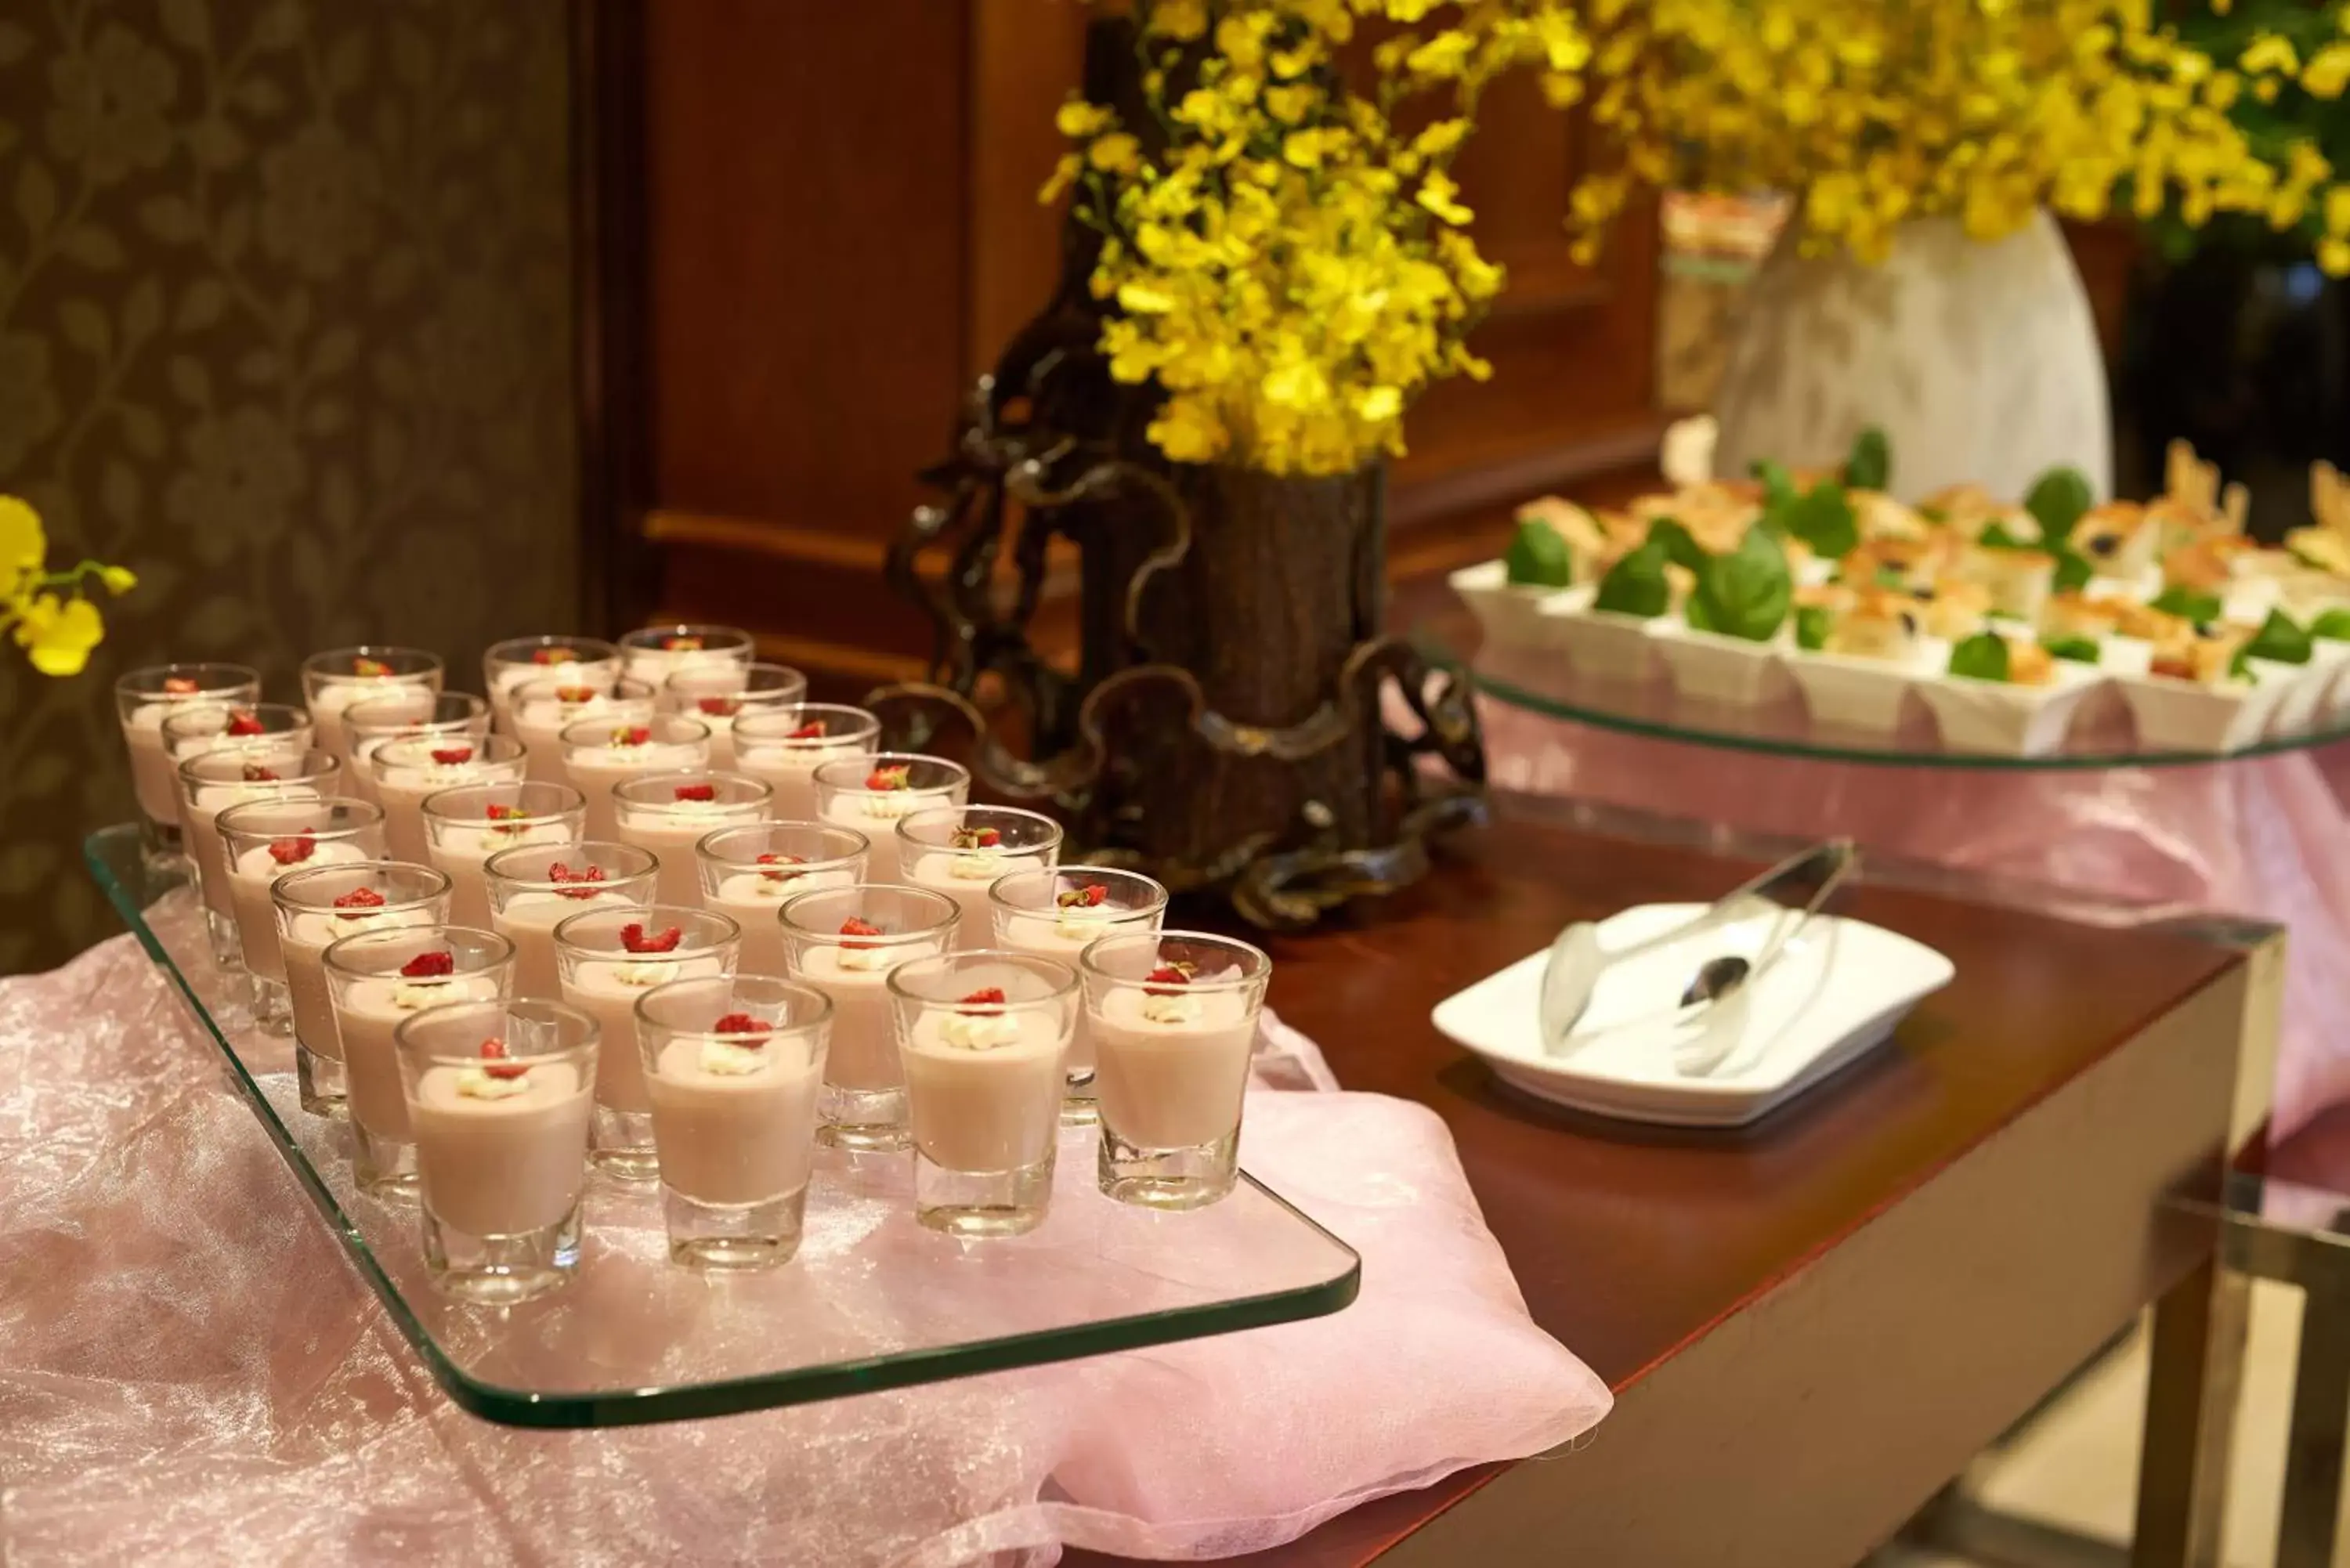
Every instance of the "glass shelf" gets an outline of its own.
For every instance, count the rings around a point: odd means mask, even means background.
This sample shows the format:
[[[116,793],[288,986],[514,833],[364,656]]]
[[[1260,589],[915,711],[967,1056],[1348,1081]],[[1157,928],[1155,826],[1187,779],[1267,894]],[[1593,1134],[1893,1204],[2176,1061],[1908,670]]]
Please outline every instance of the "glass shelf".
[[[1891,731],[1844,730],[1815,721],[1802,695],[1741,708],[1682,697],[1669,676],[1637,682],[1579,676],[1560,651],[1477,644],[1474,636],[1458,640],[1422,628],[1413,639],[1432,663],[1465,670],[1481,694],[1507,708],[1634,735],[1730,750],[1887,766],[2020,772],[2205,766],[2248,758],[2322,748],[2350,739],[2350,713],[2292,734],[2266,737],[2229,753],[2144,750],[2138,746],[2127,708],[2112,686],[2093,689],[2082,701],[2059,748],[2045,754],[2024,756],[1959,750],[1945,744],[1936,720],[1914,696],[1907,704],[1900,724]]]
[[[1096,1190],[1091,1129],[1064,1131],[1051,1214],[1034,1234],[1006,1241],[960,1242],[914,1224],[906,1158],[818,1151],[800,1256],[778,1270],[719,1280],[669,1263],[658,1189],[591,1175],[585,1201],[586,1243],[579,1276],[553,1295],[514,1308],[489,1311],[444,1299],[425,1280],[414,1210],[360,1194],[349,1176],[346,1128],[297,1109],[290,1041],[259,1034],[240,995],[244,982],[210,961],[192,888],[143,858],[136,827],[120,825],[91,835],[84,849],[92,873],[225,1059],[231,1078],[396,1324],[457,1405],[490,1420],[540,1428],[638,1424],[723,1415],[1003,1370],[1324,1315],[1349,1305],[1359,1285],[1359,1259],[1350,1248],[1248,1177],[1225,1201],[1192,1213],[1161,1213],[1114,1203]]]

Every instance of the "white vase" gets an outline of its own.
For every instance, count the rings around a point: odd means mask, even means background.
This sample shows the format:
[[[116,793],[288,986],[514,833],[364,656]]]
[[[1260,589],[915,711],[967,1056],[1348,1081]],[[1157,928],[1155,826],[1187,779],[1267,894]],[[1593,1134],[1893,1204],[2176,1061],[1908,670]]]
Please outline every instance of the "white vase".
[[[2002,498],[2020,498],[2038,474],[2059,463],[2079,468],[2100,498],[2111,490],[2111,415],[2104,365],[2089,302],[2064,238],[2044,212],[2018,233],[1991,244],[1968,240],[1955,219],[1922,218],[1900,226],[1889,258],[1871,266],[1842,254],[1803,257],[1793,224],[1759,272],[1745,306],[1714,409],[1720,428],[1713,472],[1724,477],[1744,476],[1754,460],[1772,457],[1793,467],[1836,465],[1859,431],[1874,423],[1890,439],[1893,493],[1910,500],[1953,483],[1979,483]]]

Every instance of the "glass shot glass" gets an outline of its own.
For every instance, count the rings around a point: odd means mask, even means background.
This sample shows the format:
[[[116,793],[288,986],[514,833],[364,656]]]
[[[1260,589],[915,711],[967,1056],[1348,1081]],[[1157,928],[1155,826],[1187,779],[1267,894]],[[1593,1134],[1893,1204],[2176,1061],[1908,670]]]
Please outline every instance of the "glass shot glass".
[[[660,865],[658,886],[660,901],[690,907],[702,903],[702,884],[694,849],[699,841],[712,831],[758,823],[767,815],[772,791],[766,784],[743,774],[706,770],[650,774],[619,781],[611,792],[618,839],[652,852]]]
[[[451,876],[452,886],[452,919],[456,924],[486,928],[492,921],[484,868],[488,858],[502,850],[529,846],[566,845],[577,842],[584,833],[585,800],[569,785],[526,781],[458,786],[426,794],[419,805],[429,864]]]
[[[351,703],[341,715],[348,739],[352,786],[363,799],[377,800],[375,777],[369,762],[375,752],[390,740],[432,736],[468,738],[488,734],[491,712],[484,699],[469,693],[439,691],[411,686]]]
[[[619,671],[619,652],[613,643],[591,638],[546,634],[505,639],[488,647],[483,657],[484,687],[497,732],[512,733],[512,694],[517,687],[537,680],[579,683],[600,682],[607,689]]]
[[[646,992],[634,1003],[636,1035],[651,1107],[671,1259],[710,1272],[755,1269],[787,1262],[799,1248],[815,1143],[819,1092],[833,1008],[827,997],[807,986],[769,977],[741,975],[680,980]]]
[[[167,864],[182,852],[176,762],[163,741],[164,720],[192,706],[224,710],[251,707],[259,701],[261,680],[257,671],[244,665],[211,662],[180,662],[133,670],[115,683],[116,704],[141,818],[141,846],[150,860]]]
[[[958,946],[981,949],[993,944],[993,922],[988,889],[1003,876],[1055,865],[1063,839],[1063,828],[1051,818],[1032,811],[1011,807],[960,805],[923,810],[900,819],[895,826],[897,857],[902,882],[945,894],[962,910]]]
[[[578,1263],[592,1092],[601,1044],[596,1019],[558,1001],[522,999],[459,1002],[419,1012],[397,1025],[394,1036],[416,1168],[422,1252],[433,1285],[458,1300],[491,1306],[507,1306],[545,1293],[569,1280]]]
[[[858,1153],[901,1149],[908,1146],[904,1075],[897,1048],[886,982],[889,972],[900,963],[945,952],[952,946],[960,912],[951,901],[936,893],[890,885],[867,883],[801,893],[786,900],[778,911],[789,978],[812,986],[833,1000],[835,1013],[821,1102],[820,1142]]]
[[[519,683],[508,691],[507,728],[525,746],[528,777],[540,782],[569,784],[564,763],[563,732],[574,724],[598,719],[616,725],[648,721],[655,714],[655,693],[650,685],[619,677],[584,674],[577,678],[540,678]]]
[[[293,1014],[298,1100],[303,1109],[319,1116],[343,1115],[348,1091],[341,1044],[323,961],[326,950],[345,938],[367,932],[446,924],[449,895],[449,878],[432,868],[387,861],[318,867],[278,877],[270,889]]]
[[[282,876],[324,866],[379,860],[384,858],[380,807],[348,798],[319,797],[253,801],[219,811],[214,825],[223,843],[234,922],[250,989],[255,1023],[265,1034],[282,1038],[292,1033],[291,1010],[271,890]]]
[[[1076,964],[1083,950],[1105,936],[1159,929],[1169,898],[1168,890],[1152,877],[1124,869],[1078,865],[1016,872],[998,879],[988,888],[993,924],[990,945]],[[1066,1064],[1067,1087],[1063,1106],[1063,1125],[1088,1126],[1097,1122],[1096,1054],[1089,1018],[1079,1009]]]
[[[563,1000],[596,1017],[606,1042],[596,1085],[591,1159],[598,1168],[625,1179],[649,1179],[659,1174],[651,1110],[636,1031],[636,1002],[650,989],[677,981],[734,974],[740,949],[740,929],[732,919],[694,908],[656,904],[640,909],[597,909],[574,915],[555,927],[554,937]]]
[[[808,683],[805,673],[785,666],[764,662],[729,663],[682,666],[669,676],[660,693],[662,710],[700,719],[712,727],[712,766],[731,771],[735,766],[732,731],[733,720],[742,714],[796,707],[805,701]]]
[[[220,812],[251,801],[329,798],[338,793],[341,767],[334,756],[312,747],[307,719],[298,732],[257,734],[229,743],[209,743],[186,754],[177,766],[183,848],[204,912],[207,937],[214,961],[231,973],[243,968],[224,847],[215,822]],[[167,734],[187,716],[166,721]]]
[[[521,783],[525,773],[522,744],[511,738],[484,733],[408,737],[389,741],[378,747],[369,759],[377,796],[385,809],[388,850],[394,858],[421,865],[429,862],[429,847],[421,815],[422,800],[440,791],[469,784]]]
[[[732,736],[736,769],[768,783],[775,792],[774,811],[777,820],[803,821],[816,818],[818,808],[813,774],[820,764],[844,757],[870,753],[878,747],[880,726],[878,717],[864,709],[835,704],[804,703],[741,713],[733,721]]]
[[[470,1002],[506,1001],[511,995],[514,946],[493,931],[438,923],[372,931],[338,939],[321,954],[342,1054],[356,1178],[361,1189],[387,1198],[411,1197],[416,1181],[413,1141],[394,1041],[398,1025],[427,1009]]]
[[[913,753],[873,753],[839,758],[818,764],[814,774],[818,819],[867,833],[873,839],[868,872],[874,881],[902,882],[895,828],[899,820],[920,812],[968,804],[969,771],[950,760]]]
[[[750,663],[754,657],[754,639],[748,631],[739,628],[713,625],[678,624],[647,628],[626,634],[619,640],[623,673],[660,690],[677,670],[691,667]]]
[[[404,690],[438,693],[443,682],[443,663],[437,654],[413,648],[361,645],[312,654],[302,662],[300,677],[305,703],[317,729],[320,747],[333,753],[348,769],[351,764],[350,738],[344,713],[356,703],[402,694]],[[345,787],[355,792],[358,786],[346,778]]]
[[[1078,1004],[1078,975],[1067,963],[1019,952],[985,949],[916,960],[893,968],[886,981],[905,1080],[913,1162],[915,1217],[925,1227],[965,1238],[1024,1234],[1042,1222],[1049,1208],[1064,1081],[1063,1061]]]
[[[1222,1199],[1234,1185],[1243,1103],[1256,1030],[1271,971],[1269,957],[1251,944],[1211,934],[1183,931],[1137,931],[1103,937],[1080,954],[1086,1008],[1096,1050],[1100,1125],[1098,1179],[1101,1190],[1118,1201],[1167,1210],[1192,1210]]]
[[[611,793],[621,781],[654,774],[700,770],[707,768],[709,728],[700,722],[674,716],[657,716],[613,721],[596,717],[567,726],[559,735],[566,779],[586,798],[588,836],[603,840],[617,837],[617,815]]]
[[[779,913],[784,902],[805,892],[851,886],[864,881],[869,840],[861,833],[813,822],[774,822],[717,830],[703,836],[695,846],[702,906],[734,919],[744,933],[740,969],[745,973],[784,978],[789,971]]]
[[[493,929],[515,941],[517,951],[516,994],[525,997],[561,998],[560,970],[554,938],[555,929],[573,915],[597,909],[645,909],[653,902],[656,865],[649,852],[616,842],[580,840],[565,845],[520,846],[494,852],[483,865],[484,883],[491,908]]]

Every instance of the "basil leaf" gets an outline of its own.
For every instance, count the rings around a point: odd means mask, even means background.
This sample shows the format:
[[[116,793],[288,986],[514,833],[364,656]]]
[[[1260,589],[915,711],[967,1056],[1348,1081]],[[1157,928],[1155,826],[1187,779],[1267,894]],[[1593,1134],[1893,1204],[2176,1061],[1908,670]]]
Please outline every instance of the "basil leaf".
[[[2078,636],[2048,638],[2043,640],[2042,646],[2053,658],[2091,665],[2101,663],[2101,647],[2094,639]]]
[[[1792,494],[1776,505],[1766,505],[1764,520],[1777,531],[1803,540],[1817,556],[1830,560],[1840,559],[1859,544],[1856,517],[1842,486],[1833,480],[1823,480],[1806,493]]]
[[[1976,542],[1979,547],[1996,550],[2019,550],[2037,547],[2035,544],[2020,538],[2011,533],[2002,524],[1995,522],[1987,526]]]
[[[1668,560],[1694,573],[1701,569],[1707,558],[1707,553],[1697,543],[1688,528],[1677,519],[1668,516],[1659,516],[1652,521],[1644,543],[1660,545]]]
[[[1618,560],[1601,579],[1595,600],[1595,609],[1650,619],[1663,613],[1669,604],[1669,589],[1665,572],[1667,558],[1663,545],[1653,537]]]
[[[2079,519],[2093,504],[2093,496],[2087,478],[2077,469],[2062,466],[2045,472],[2033,483],[2023,502],[2025,507],[2041,524],[2043,539],[2054,545],[2065,540]]]
[[[1978,633],[1958,643],[1952,649],[1948,669],[1951,675],[2005,683],[2010,678],[2010,652],[2005,639],[1997,633]]]
[[[1861,431],[1855,440],[1843,469],[1844,484],[1848,488],[1881,492],[1888,489],[1891,472],[1891,460],[1888,439],[1881,428],[1871,426]]]
[[[2200,592],[2181,587],[2172,587],[2166,589],[2150,603],[2150,608],[2198,623],[2214,620],[2220,617],[2223,603],[2219,596]]]
[[[2242,655],[2292,664],[2306,664],[2313,655],[2313,635],[2295,623],[2281,610],[2272,609],[2256,633],[2241,650]]]
[[[2057,563],[2052,584],[2054,592],[2078,592],[2086,587],[2093,576],[2093,566],[2086,557],[2061,545],[2052,547]]]
[[[2333,640],[2350,640],[2350,608],[2335,607],[2322,612],[2314,621],[2310,629],[2313,637]]]
[[[1796,494],[1792,479],[1784,466],[1773,460],[1758,459],[1751,465],[1750,473],[1763,483],[1765,492],[1763,504],[1766,514],[1775,510]]]
[[[1572,556],[1567,544],[1555,529],[1540,520],[1531,519],[1520,523],[1504,557],[1507,580],[1511,585],[1562,588],[1572,582]]]
[[[1770,534],[1760,528],[1750,530],[1736,551],[1708,558],[1700,573],[1690,600],[1689,619],[1692,627],[1752,641],[1766,641],[1786,619],[1792,602],[1793,583],[1783,550]]]
[[[1832,618],[1826,607],[1817,606],[1798,607],[1794,616],[1795,635],[1798,647],[1804,649],[1814,650],[1823,649],[1832,629]]]

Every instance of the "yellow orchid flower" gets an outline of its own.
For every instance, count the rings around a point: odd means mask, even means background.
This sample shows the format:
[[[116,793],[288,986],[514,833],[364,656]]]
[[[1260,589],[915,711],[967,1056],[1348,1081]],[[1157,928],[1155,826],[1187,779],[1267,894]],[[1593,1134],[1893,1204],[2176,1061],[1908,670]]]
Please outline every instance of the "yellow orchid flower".
[[[38,671],[57,678],[78,674],[86,665],[89,651],[103,639],[104,628],[96,607],[82,598],[63,599],[46,592],[23,604],[13,633],[18,644],[27,649],[29,660]]]
[[[96,607],[81,595],[84,582],[94,576],[114,596],[133,590],[137,576],[127,568],[85,560],[66,573],[46,572],[47,538],[41,519],[27,502],[0,493],[0,629],[7,630],[38,672],[58,677],[74,675],[86,667],[89,652],[104,637],[103,620]]]

